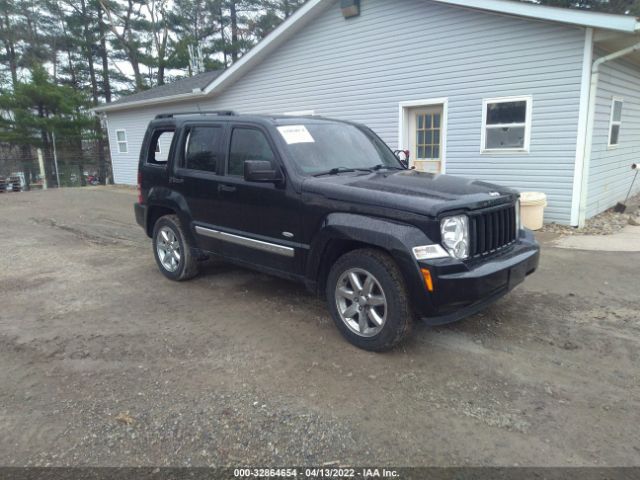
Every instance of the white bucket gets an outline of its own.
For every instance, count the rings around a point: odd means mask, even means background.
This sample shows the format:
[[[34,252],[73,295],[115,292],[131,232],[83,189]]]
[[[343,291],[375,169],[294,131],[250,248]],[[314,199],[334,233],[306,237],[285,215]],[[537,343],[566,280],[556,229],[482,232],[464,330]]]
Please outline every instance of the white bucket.
[[[547,195],[541,192],[522,192],[520,197],[521,205],[521,222],[524,227],[533,230],[538,230],[543,227],[544,209],[547,205]]]

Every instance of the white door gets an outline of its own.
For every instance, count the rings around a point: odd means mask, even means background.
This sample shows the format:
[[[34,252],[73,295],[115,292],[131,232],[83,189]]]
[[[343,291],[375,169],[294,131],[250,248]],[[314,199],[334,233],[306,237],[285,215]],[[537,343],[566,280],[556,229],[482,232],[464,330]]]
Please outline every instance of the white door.
[[[442,144],[444,124],[443,123],[443,105],[434,105],[434,106],[414,108],[408,110],[408,120],[409,147],[411,155],[411,163],[417,170],[435,173],[442,173],[442,161],[443,151]]]

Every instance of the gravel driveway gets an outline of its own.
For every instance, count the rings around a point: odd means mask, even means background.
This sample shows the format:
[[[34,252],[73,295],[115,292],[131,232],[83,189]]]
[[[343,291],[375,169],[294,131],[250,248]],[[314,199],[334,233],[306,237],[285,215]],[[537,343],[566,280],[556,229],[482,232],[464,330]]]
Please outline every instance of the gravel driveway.
[[[397,466],[444,465],[640,465],[640,336],[639,291],[640,253],[610,253],[555,249],[544,244],[540,270],[508,296],[484,312],[454,325],[432,329],[418,324],[409,343],[386,355],[356,350],[339,336],[322,303],[297,285],[229,265],[211,262],[193,282],[172,284],[156,270],[149,241],[133,219],[134,190],[98,187],[0,195],[0,417],[0,465],[256,465],[387,464]]]

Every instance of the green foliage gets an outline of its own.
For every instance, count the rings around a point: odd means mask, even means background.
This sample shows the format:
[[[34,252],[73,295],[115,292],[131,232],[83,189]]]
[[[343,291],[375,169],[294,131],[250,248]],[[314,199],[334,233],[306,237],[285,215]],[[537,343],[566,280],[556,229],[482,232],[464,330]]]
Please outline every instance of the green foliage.
[[[52,76],[54,82],[87,92],[96,103],[110,99],[112,93],[142,90],[165,82],[165,77],[177,78],[181,75],[192,75],[204,70],[227,68],[303,4],[304,0],[0,0],[0,87],[11,89],[18,79],[28,78],[33,68],[42,64]]]
[[[88,111],[89,101],[79,92],[68,86],[54,84],[45,70],[42,66],[34,66],[30,82],[17,82],[13,91],[0,94],[0,110],[3,114],[0,118],[0,142],[17,145],[24,144],[42,147],[48,134],[55,132],[59,138],[67,142],[81,139],[92,128],[93,120]]]

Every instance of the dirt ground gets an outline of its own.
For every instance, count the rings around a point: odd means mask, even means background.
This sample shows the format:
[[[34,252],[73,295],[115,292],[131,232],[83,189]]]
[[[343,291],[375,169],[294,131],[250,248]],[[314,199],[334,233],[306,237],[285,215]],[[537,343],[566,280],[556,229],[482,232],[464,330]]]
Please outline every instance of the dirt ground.
[[[196,280],[181,284],[169,282],[156,269],[149,241],[133,219],[134,190],[98,187],[0,195],[0,465],[202,465],[321,465],[332,461],[345,465],[443,466],[454,465],[581,465],[640,466],[640,289],[640,253],[609,253],[557,249],[543,244],[541,268],[520,287],[488,310],[457,324],[434,329],[417,324],[411,341],[389,354],[373,354],[356,349],[343,340],[330,320],[323,303],[295,284],[219,263],[210,263]]]

